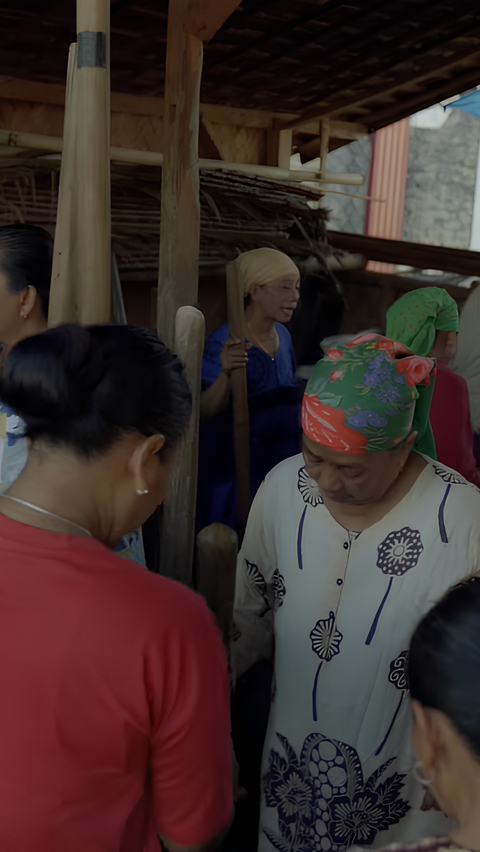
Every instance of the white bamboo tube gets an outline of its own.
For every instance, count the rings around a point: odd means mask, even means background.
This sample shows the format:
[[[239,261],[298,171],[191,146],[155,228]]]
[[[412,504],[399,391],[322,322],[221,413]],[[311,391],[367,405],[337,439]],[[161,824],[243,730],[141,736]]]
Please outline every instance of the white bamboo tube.
[[[167,498],[162,511],[160,543],[160,574],[180,581],[188,585],[192,585],[193,562],[195,537],[195,516],[197,481],[199,417],[201,385],[201,369],[205,335],[205,320],[203,314],[194,307],[185,306],[178,309],[175,324],[175,338],[174,351],[183,363],[185,377],[192,393],[193,407],[189,427],[180,444]]]
[[[78,108],[76,158],[76,203],[77,277],[76,282],[79,318],[82,323],[96,323],[110,321],[112,305],[111,286],[110,123],[111,118],[109,55],[110,27],[110,0],[77,0],[77,100]]]

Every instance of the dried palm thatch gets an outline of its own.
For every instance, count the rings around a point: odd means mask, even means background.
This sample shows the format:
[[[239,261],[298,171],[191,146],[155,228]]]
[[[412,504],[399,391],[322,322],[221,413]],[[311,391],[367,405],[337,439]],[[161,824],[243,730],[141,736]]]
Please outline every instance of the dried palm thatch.
[[[312,255],[321,262],[327,249],[326,230],[327,211],[318,207],[319,192],[308,188],[228,171],[202,171],[200,179],[201,225],[200,272],[223,271],[226,262],[235,258],[240,252],[265,245],[283,250],[301,265]],[[160,216],[161,170],[152,168],[112,164],[112,240],[122,280],[154,279],[158,271]],[[45,159],[17,163],[0,167],[0,224],[15,222],[28,222],[55,227],[58,197],[59,160]]]

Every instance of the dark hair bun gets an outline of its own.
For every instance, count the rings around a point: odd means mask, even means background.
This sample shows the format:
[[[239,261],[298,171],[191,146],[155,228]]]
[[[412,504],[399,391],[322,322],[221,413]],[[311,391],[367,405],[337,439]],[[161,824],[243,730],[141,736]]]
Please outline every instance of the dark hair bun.
[[[480,578],[474,578],[452,589],[421,621],[412,638],[409,657],[409,675],[411,696],[426,707],[439,710],[445,714],[475,754],[480,761]]]
[[[191,408],[191,398],[180,363],[152,332],[132,326],[89,326],[64,325],[21,341],[8,354],[0,387],[0,398],[25,421],[27,434],[34,440],[40,438],[68,446],[87,456],[104,451],[118,438],[120,432],[136,430],[146,435],[162,433],[170,445],[179,439],[187,425]]]

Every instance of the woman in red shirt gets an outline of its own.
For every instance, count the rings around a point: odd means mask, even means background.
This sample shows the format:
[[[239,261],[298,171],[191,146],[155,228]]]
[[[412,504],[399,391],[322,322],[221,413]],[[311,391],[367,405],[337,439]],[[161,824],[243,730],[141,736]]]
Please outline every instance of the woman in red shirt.
[[[480,487],[480,472],[473,453],[473,438],[471,426],[468,389],[465,380],[450,369],[449,364],[454,354],[459,320],[458,309],[454,300],[443,288],[426,287],[416,289],[405,294],[387,310],[386,336],[405,344],[417,355],[423,357],[429,355],[437,359],[437,371],[430,413],[430,421],[435,441],[437,459],[440,463],[457,471],[469,481]]]
[[[63,326],[21,341],[8,354],[0,387],[0,398],[23,418],[32,444],[24,471],[0,499],[0,672],[2,687],[0,706],[0,848],[26,852],[152,852],[162,845],[170,851],[208,848],[227,826],[232,808],[227,674],[221,639],[205,603],[191,591],[110,552],[125,532],[141,525],[165,497],[176,444],[188,423],[192,401],[178,361],[151,332],[127,326]]]

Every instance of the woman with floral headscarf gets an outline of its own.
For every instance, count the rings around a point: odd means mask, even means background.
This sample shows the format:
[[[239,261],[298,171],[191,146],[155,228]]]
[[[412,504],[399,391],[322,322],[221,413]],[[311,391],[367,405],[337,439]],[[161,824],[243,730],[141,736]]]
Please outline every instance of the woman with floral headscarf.
[[[237,678],[261,660],[274,658],[274,690],[263,754],[259,851],[342,852],[353,844],[376,847],[414,837],[448,834],[449,820],[424,800],[424,791],[413,773],[415,760],[411,745],[407,661],[410,639],[418,621],[450,587],[480,571],[480,492],[461,477],[428,456],[434,448],[428,421],[435,371],[434,359],[415,355],[402,343],[374,334],[366,334],[347,344],[331,348],[317,364],[307,386],[302,405],[303,453],[278,465],[266,478],[254,500],[237,566],[232,663]]]
[[[440,462],[457,471],[469,481],[480,486],[480,472],[473,453],[473,437],[470,423],[469,396],[466,380],[449,368],[449,364],[455,352],[457,333],[459,326],[459,316],[456,302],[443,288],[435,287],[418,288],[405,294],[388,309],[386,333],[389,338],[405,343],[416,355],[436,357],[437,369],[435,385],[430,412],[430,419],[436,446],[436,457]],[[466,346],[461,349],[464,355]]]
[[[300,445],[300,412],[301,390],[296,378],[296,361],[290,334],[284,325],[290,320],[299,298],[300,273],[291,259],[282,252],[267,247],[240,254],[235,261],[239,280],[243,283],[246,304],[245,313],[248,341],[233,340],[229,335],[228,322],[207,337],[202,364],[202,386],[197,511],[197,528],[202,528],[216,521],[236,527],[235,467],[231,405],[231,375],[234,370],[246,366],[250,421],[251,482],[253,495],[267,473],[281,460],[298,452]]]

